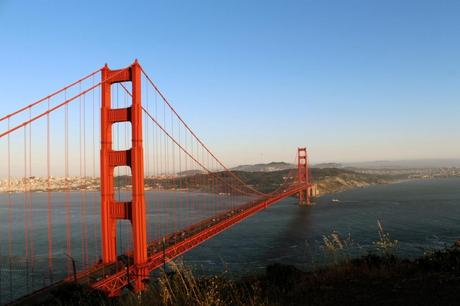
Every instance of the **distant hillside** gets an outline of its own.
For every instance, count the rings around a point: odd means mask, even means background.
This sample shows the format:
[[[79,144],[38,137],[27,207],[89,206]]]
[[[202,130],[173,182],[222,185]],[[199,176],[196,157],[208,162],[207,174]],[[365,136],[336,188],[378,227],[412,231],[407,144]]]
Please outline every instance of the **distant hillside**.
[[[284,162],[272,162],[270,163],[264,164],[246,165],[242,165],[232,168],[231,170],[235,171],[256,172],[271,172],[290,169],[297,167],[295,165]]]
[[[374,184],[384,184],[407,178],[407,175],[387,175],[363,173],[356,172],[348,169],[328,168],[312,168],[310,172],[312,181],[317,184],[321,195],[327,193],[336,192],[358,187],[362,187]],[[145,184],[148,189],[152,189],[159,188],[164,190],[179,189],[197,190],[205,192],[228,192],[228,188],[223,182],[227,181],[231,182],[235,181],[225,171],[212,174],[221,178],[212,184],[212,190],[209,190],[209,182],[214,178],[210,175],[205,173],[186,176],[179,176],[175,178],[145,178]],[[278,189],[291,174],[289,169],[273,171],[231,171],[235,174],[245,183],[262,192],[267,193]]]
[[[321,168],[319,169],[328,168],[343,168],[343,165],[339,163],[334,163],[330,162],[328,163],[324,163],[314,164],[310,166],[313,168]]]
[[[346,167],[366,169],[416,169],[431,168],[454,167],[460,167],[460,159],[421,159],[419,160],[389,160],[371,161],[365,162],[345,163],[344,166]]]
[[[204,174],[207,172],[200,170],[185,170],[187,171],[178,172],[177,175],[180,176],[190,176],[200,174]]]

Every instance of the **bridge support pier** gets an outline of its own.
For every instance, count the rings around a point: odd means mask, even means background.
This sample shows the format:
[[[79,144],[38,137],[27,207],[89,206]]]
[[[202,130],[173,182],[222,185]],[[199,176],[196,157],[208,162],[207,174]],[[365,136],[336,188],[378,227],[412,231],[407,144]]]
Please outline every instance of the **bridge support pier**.
[[[310,205],[311,203],[310,197],[311,197],[310,191],[310,187],[308,167],[308,162],[307,151],[305,147],[301,148],[298,148],[298,181],[304,184],[305,184],[305,189],[300,191],[299,194],[299,204],[302,205]]]
[[[102,78],[101,93],[102,97],[101,114],[101,149],[100,153],[101,191],[101,216],[102,238],[102,259],[105,264],[115,263],[117,259],[116,246],[117,236],[116,225],[118,220],[129,220],[132,226],[133,258],[134,265],[127,268],[129,279],[134,279],[134,290],[138,292],[145,288],[142,280],[148,277],[144,267],[147,261],[146,214],[144,192],[144,176],[143,153],[142,126],[141,85],[141,67],[136,60],[130,67],[118,70],[110,70],[107,65],[102,70]],[[132,176],[132,192],[131,201],[123,202],[116,201],[114,197],[114,169],[119,166],[130,166]],[[112,149],[112,125],[119,122],[131,122],[132,147],[128,150],[116,151]],[[115,83],[130,82],[132,83],[132,106],[125,108],[112,108],[111,99],[111,85]]]

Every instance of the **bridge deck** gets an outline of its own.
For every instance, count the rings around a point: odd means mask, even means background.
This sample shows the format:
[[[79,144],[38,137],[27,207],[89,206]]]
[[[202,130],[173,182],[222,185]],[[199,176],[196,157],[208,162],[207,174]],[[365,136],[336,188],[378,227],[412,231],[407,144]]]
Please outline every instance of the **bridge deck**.
[[[148,262],[144,268],[150,273],[175,258],[190,250],[219,233],[276,202],[297,193],[306,187],[303,185],[296,186],[271,198],[265,198],[245,204],[236,208],[221,213],[169,235],[162,240],[155,240],[150,243],[148,249]],[[79,282],[88,284],[97,289],[104,291],[110,296],[115,296],[125,287],[129,285],[130,281],[139,275],[137,267],[133,266],[133,261],[130,254],[126,254],[118,257],[118,262],[110,265],[99,264],[89,269],[78,274],[77,278]],[[146,280],[150,275],[143,275]]]

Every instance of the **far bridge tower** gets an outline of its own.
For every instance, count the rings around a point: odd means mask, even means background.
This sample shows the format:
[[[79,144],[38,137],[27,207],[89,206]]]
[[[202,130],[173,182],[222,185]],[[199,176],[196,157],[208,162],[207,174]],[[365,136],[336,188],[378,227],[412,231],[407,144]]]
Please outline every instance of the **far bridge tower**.
[[[311,198],[310,186],[311,188],[308,165],[308,159],[306,147],[298,148],[298,179],[299,183],[305,184],[305,189],[302,189],[299,193],[299,205],[310,205],[311,203],[310,196]]]

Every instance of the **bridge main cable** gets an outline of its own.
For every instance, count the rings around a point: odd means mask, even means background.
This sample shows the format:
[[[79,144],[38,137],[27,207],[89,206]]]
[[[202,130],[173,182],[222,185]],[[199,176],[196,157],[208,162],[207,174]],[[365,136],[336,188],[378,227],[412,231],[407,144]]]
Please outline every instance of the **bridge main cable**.
[[[249,186],[240,178],[236,175],[219,160],[211,151],[200,139],[190,128],[187,124],[182,118],[176,111],[169,102],[159,89],[152,80],[147,74],[141,66],[141,70],[144,75],[149,82],[162,99],[176,116],[184,125],[187,129],[193,136],[202,146],[219,164],[221,166],[232,176],[239,181],[244,185],[245,185],[251,190],[257,194],[261,196],[268,196],[269,194],[261,192],[253,187]]]
[[[122,72],[117,72],[119,73],[115,74],[110,78],[100,82],[90,87],[76,95],[47,110],[42,113],[31,118],[11,128],[0,134],[0,139],[7,135],[39,119],[68,104],[74,100],[80,97],[93,90],[99,86],[120,74]],[[19,113],[25,109],[29,109],[34,106],[32,104],[13,113],[15,114]],[[8,119],[11,114],[4,117]],[[34,105],[41,102],[36,101]],[[42,100],[39,101],[43,102]]]
[[[0,122],[4,121],[4,120],[12,117],[26,110],[38,105],[47,100],[63,92],[81,82],[87,79],[100,72],[102,68],[100,68],[95,71],[89,74],[70,84],[52,93],[45,97],[38,100],[11,113],[0,118]]]
[[[210,174],[216,178],[220,181],[229,186],[233,189],[243,194],[250,195],[254,195],[252,194],[244,191],[237,188],[230,184],[229,184],[224,181],[212,171],[210,170],[204,165],[199,161],[189,152],[168,133],[161,124],[159,124],[157,120],[143,107],[142,108],[142,109],[151,120],[165,133],[165,135],[169,137],[178,147],[194,161]],[[240,180],[243,184],[244,187],[250,188],[249,186]]]

